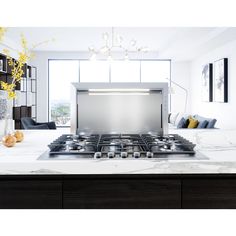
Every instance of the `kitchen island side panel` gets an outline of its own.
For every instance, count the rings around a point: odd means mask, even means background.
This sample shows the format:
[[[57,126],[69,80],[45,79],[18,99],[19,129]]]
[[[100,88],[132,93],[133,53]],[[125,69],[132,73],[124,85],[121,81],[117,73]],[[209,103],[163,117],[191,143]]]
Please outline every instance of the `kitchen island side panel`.
[[[58,209],[62,208],[62,180],[53,180],[45,178],[44,179],[32,177],[23,178],[21,177],[15,177],[11,178],[7,177],[3,180],[1,177],[0,181],[0,209]]]
[[[200,178],[184,179],[182,182],[182,208],[187,209],[236,209],[236,177],[232,177],[228,176],[227,177],[223,177],[219,176],[213,178],[208,176],[206,177]]]
[[[63,195],[64,208],[72,208],[85,209],[89,208],[96,209],[168,209],[176,209],[181,208],[181,181],[177,179],[162,179],[156,178],[152,179],[138,178],[131,178],[95,179],[80,179],[64,180]]]
[[[89,175],[73,175],[0,175],[0,209],[59,209],[63,208],[68,209],[168,209],[236,209],[236,174],[230,174],[149,174],[145,175],[141,174]]]

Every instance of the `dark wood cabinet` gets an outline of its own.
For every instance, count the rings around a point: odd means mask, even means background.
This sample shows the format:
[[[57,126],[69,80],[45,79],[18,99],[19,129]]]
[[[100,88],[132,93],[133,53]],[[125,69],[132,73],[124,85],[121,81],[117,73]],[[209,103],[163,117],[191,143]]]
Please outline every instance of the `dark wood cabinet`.
[[[18,107],[13,107],[13,118],[15,122],[15,129],[20,129],[22,128],[21,123],[21,118],[24,117],[31,117],[32,115],[31,109],[32,109],[31,107],[27,106],[22,106]]]
[[[129,178],[118,178],[96,179],[90,179],[64,180],[63,189],[64,208],[76,208],[115,209],[150,209],[181,208],[181,184],[180,180],[156,179],[144,179],[140,178],[135,179]]]
[[[183,180],[182,185],[182,207],[188,209],[232,209],[236,209],[236,178],[204,178],[202,179],[189,179]]]
[[[208,174],[192,175],[158,175],[152,174],[142,175],[131,175],[24,175],[12,175],[0,176],[0,209],[58,209],[62,208],[67,209],[168,209],[236,209],[236,174],[222,175],[212,175]]]
[[[62,207],[62,185],[61,181],[43,180],[5,180],[0,182],[0,208],[3,209],[57,209]]]

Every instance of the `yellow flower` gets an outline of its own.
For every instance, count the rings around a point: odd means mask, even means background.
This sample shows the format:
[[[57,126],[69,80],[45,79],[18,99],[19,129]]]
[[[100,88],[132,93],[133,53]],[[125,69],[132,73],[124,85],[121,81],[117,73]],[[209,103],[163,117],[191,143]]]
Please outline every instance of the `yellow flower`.
[[[0,43],[2,41],[4,36],[6,32],[6,28],[2,27],[0,27]]]
[[[23,64],[27,62],[27,59],[29,59],[28,55],[25,53],[19,52],[19,58],[18,59],[19,63],[22,63]]]
[[[7,49],[3,49],[3,53],[7,55],[8,57],[10,55],[10,51]]]
[[[8,91],[8,99],[12,99],[16,98],[16,94],[15,91]]]
[[[28,60],[32,59],[34,57],[34,53],[31,52],[31,50],[40,45],[49,42],[47,41],[37,44],[30,50],[29,49],[27,45],[27,41],[23,34],[21,36],[21,44],[22,50],[18,52],[18,59],[16,60],[10,57],[10,55],[9,50],[5,49],[2,51],[7,55],[8,63],[8,64],[11,68],[11,74],[13,79],[12,83],[9,84],[4,82],[0,82],[0,84],[3,90],[7,91],[8,95],[8,99],[12,99],[16,98],[15,87],[16,87],[16,83],[21,81],[22,78],[24,73],[24,67]],[[0,27],[0,41],[4,34],[6,30],[6,29]]]
[[[27,42],[25,37],[22,33],[21,36],[21,45],[23,49],[27,50]]]
[[[1,81],[1,86],[3,90],[8,91],[8,92],[13,90],[14,89],[16,85],[13,83],[9,84],[5,82]]]

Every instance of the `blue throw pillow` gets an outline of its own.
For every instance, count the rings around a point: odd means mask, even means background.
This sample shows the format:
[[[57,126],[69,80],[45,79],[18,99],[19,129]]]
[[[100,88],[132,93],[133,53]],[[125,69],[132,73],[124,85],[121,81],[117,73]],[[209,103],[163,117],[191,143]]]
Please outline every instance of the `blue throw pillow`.
[[[205,128],[214,128],[215,125],[217,121],[218,120],[214,119],[202,117],[196,114],[197,115],[192,116],[200,122],[205,121],[205,119],[208,123]]]
[[[187,128],[185,127],[186,125],[186,119],[183,117],[182,117],[177,126],[177,128]]]
[[[201,120],[203,121],[199,121],[199,123],[197,127],[198,129],[202,129],[206,128],[207,124],[208,126],[208,121],[206,120]]]
[[[209,121],[207,126],[205,127],[208,128],[214,128],[215,124],[217,120],[215,119],[213,119]]]

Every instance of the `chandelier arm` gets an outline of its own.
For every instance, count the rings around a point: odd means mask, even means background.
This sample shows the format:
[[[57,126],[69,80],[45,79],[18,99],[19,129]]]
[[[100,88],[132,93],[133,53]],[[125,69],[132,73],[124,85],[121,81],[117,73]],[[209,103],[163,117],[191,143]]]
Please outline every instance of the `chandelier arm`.
[[[89,48],[89,52],[96,55],[100,53],[104,55],[108,55],[108,57],[111,57],[112,50],[115,48],[118,48],[122,50],[122,53],[125,53],[125,57],[123,58],[127,59],[128,58],[128,54],[133,53],[139,53],[146,52],[146,50],[145,50],[147,47],[140,46],[140,48],[137,44],[137,42],[134,38],[133,40],[136,42],[133,44],[132,43],[128,45],[127,47],[123,46],[122,42],[123,42],[123,38],[120,35],[118,36],[122,38],[122,41],[120,41],[119,39],[119,44],[115,45],[115,31],[114,27],[111,27],[111,40],[108,33],[103,37],[105,41],[104,45],[99,49],[91,48]],[[132,40],[130,41],[132,42]]]

